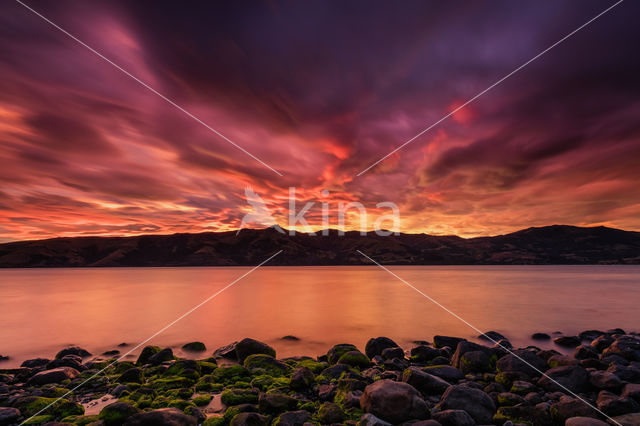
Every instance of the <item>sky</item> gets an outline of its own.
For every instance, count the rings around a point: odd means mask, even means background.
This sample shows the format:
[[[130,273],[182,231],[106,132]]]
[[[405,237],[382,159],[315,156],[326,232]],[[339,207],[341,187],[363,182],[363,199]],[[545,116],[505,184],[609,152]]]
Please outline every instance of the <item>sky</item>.
[[[465,237],[502,234],[533,226],[564,224],[640,230],[640,107],[639,2],[625,1],[365,173],[357,174],[613,4],[610,0],[532,1],[349,1],[179,2],[59,1],[24,1],[28,5],[124,70],[130,77],[17,2],[2,2],[0,17],[0,242],[68,236],[220,231],[236,229],[251,208],[244,199],[247,186],[263,199],[276,222],[287,228],[290,187],[295,187],[297,205],[315,201],[306,218],[314,230],[323,228],[321,202],[328,206],[328,225],[337,228],[339,203],[360,202],[366,209],[368,229],[387,210],[375,205],[388,201],[398,205],[401,232],[461,235]],[[351,209],[344,227],[359,230],[359,213]],[[264,165],[207,128],[204,123],[268,165]],[[180,109],[134,80],[133,76],[177,105]]]

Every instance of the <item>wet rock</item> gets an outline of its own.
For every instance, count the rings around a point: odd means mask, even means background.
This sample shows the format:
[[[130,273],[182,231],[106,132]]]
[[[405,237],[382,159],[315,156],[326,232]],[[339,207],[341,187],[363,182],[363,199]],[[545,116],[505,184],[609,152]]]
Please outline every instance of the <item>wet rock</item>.
[[[298,400],[288,395],[281,393],[261,393],[259,399],[259,405],[261,413],[278,414],[287,411],[296,410]]]
[[[495,331],[489,331],[477,336],[481,340],[488,341],[492,343],[496,343],[502,340],[507,340],[506,337],[499,333]]]
[[[506,419],[505,425],[509,422],[520,424],[527,424],[544,426],[552,424],[548,410],[547,404],[542,403],[534,406],[526,405],[507,406],[499,408],[495,416],[496,420],[501,421],[505,421]]]
[[[598,330],[588,330],[581,332],[578,337],[582,340],[585,340],[592,341],[601,336],[606,334],[605,332]]]
[[[566,420],[565,426],[607,426],[607,423],[600,420],[594,418],[584,417],[571,417]]]
[[[82,358],[86,358],[92,355],[91,353],[84,349],[79,347],[71,347],[63,349],[57,353],[55,357],[56,359],[60,359],[68,355],[74,355],[78,356]]]
[[[365,353],[367,357],[372,358],[377,355],[382,355],[383,350],[389,348],[394,348],[400,346],[391,339],[386,337],[376,337],[378,338],[373,338],[368,341],[365,347]]]
[[[244,361],[244,367],[254,373],[261,372],[274,376],[285,376],[289,371],[289,365],[277,360],[273,356],[262,354],[254,354],[246,357]]]
[[[491,371],[492,370],[491,361],[491,357],[493,354],[489,348],[472,342],[464,341],[459,343],[451,360],[451,365],[460,369],[463,373]]]
[[[420,362],[424,363],[428,362],[441,355],[442,353],[440,350],[426,345],[421,345],[411,349],[410,353],[411,355],[411,360],[414,362]]]
[[[143,369],[134,367],[123,372],[119,377],[117,381],[121,383],[142,383],[143,377]]]
[[[518,350],[499,359],[496,364],[497,370],[501,372],[519,372],[531,377],[539,376],[540,375],[539,371],[545,372],[548,368],[547,363],[533,352],[526,350]]]
[[[144,365],[149,363],[149,359],[152,355],[156,354],[161,351],[161,348],[156,346],[147,346],[145,347],[144,347],[139,356],[136,362],[137,365]]]
[[[492,422],[493,415],[496,410],[493,400],[486,394],[483,391],[465,386],[456,385],[449,387],[442,397],[437,406],[439,410],[456,409],[465,411],[479,424],[488,424]]]
[[[602,351],[612,344],[615,340],[614,338],[609,335],[602,335],[593,340],[590,345],[596,349],[596,350],[601,352]]]
[[[51,360],[44,358],[33,358],[35,359],[31,359],[24,361],[21,365],[21,367],[33,368],[44,367],[48,364]]]
[[[581,344],[581,340],[579,337],[575,336],[561,336],[554,339],[554,343],[560,346],[567,347],[576,347],[580,345]]]
[[[593,358],[598,358],[598,352],[593,346],[589,345],[581,345],[576,347],[572,355],[572,357],[579,360]]]
[[[320,375],[329,379],[336,379],[340,378],[343,373],[347,373],[351,372],[351,368],[345,364],[337,364],[323,370]]]
[[[624,330],[620,328],[613,328],[615,329],[610,329],[606,331],[607,334],[612,335],[624,335],[626,334]]]
[[[614,391],[619,389],[623,386],[623,381],[619,377],[612,373],[607,371],[591,371],[590,374],[590,383],[595,387],[599,389],[610,390]]]
[[[621,394],[622,397],[626,397],[631,398],[637,401],[638,402],[640,402],[640,384],[627,383],[624,387]]]
[[[374,414],[376,417],[395,424],[414,419],[427,419],[429,416],[429,411],[427,405],[417,390],[409,384],[400,382],[396,382],[389,380],[380,380],[366,387],[363,395],[360,401],[362,409],[366,412]]]
[[[230,344],[219,348],[214,351],[213,356],[216,357],[230,359],[237,359],[236,347],[237,343],[238,342],[234,342]]]
[[[288,341],[298,341],[302,340],[298,337],[293,335],[286,335],[282,337],[281,336],[281,340]]]
[[[550,369],[546,373],[538,382],[538,386],[539,386],[548,391],[566,391],[561,386],[577,393],[588,390],[590,385],[589,375],[584,367],[578,366],[563,366]]]
[[[20,419],[21,415],[20,411],[16,408],[10,407],[0,407],[0,425],[4,426],[5,425],[10,425],[17,424],[19,419]]]
[[[546,333],[535,333],[531,335],[531,337],[533,340],[544,341],[552,339],[550,338],[552,337],[548,334]]]
[[[460,369],[447,365],[437,365],[433,366],[425,367],[424,371],[430,374],[441,378],[451,383],[454,383],[458,381],[463,379],[465,375]]]
[[[510,392],[515,393],[521,395],[525,395],[535,390],[535,386],[532,383],[525,381],[516,380],[515,382],[514,380],[510,389]]]
[[[276,352],[272,347],[267,344],[254,339],[249,338],[245,338],[236,344],[235,348],[237,357],[239,362],[243,363],[248,356],[253,355],[260,354],[269,355],[275,358]]]
[[[458,344],[463,341],[466,341],[466,339],[456,337],[436,335],[433,339],[435,348],[439,348],[444,347],[449,347],[453,349],[457,348]]]
[[[357,424],[357,426],[392,426],[391,423],[386,422],[383,420],[370,413],[365,413],[360,419]]]
[[[318,411],[317,417],[321,424],[330,424],[341,423],[344,419],[345,415],[343,411],[338,404],[330,402],[326,402],[322,404]]]
[[[364,354],[357,350],[347,352],[340,356],[338,360],[338,364],[345,364],[354,367],[362,369],[368,368],[371,364],[370,359]]]
[[[299,410],[297,411],[292,411],[286,412],[282,414],[274,421],[273,426],[303,426],[305,422],[311,421],[311,417],[310,413],[304,410]]]
[[[605,390],[598,393],[597,404],[598,409],[610,416],[620,415],[635,412],[640,410],[640,405],[631,398],[624,397],[620,397],[613,393]]]
[[[260,414],[252,412],[246,412],[244,413],[240,413],[233,417],[233,418],[230,422],[231,426],[269,426],[269,418]]]
[[[318,386],[318,397],[320,401],[325,401],[332,400],[334,397],[336,393],[337,389],[336,385],[332,384],[322,384]]]
[[[139,413],[127,418],[124,424],[126,426],[194,426],[198,424],[196,418],[185,414],[177,408],[164,408],[162,409]]]
[[[521,396],[514,393],[509,392],[500,393],[497,397],[498,403],[501,406],[513,406],[524,402],[524,398]]]
[[[171,348],[165,348],[154,354],[149,357],[148,362],[152,364],[157,365],[161,364],[164,362],[169,361],[174,359],[173,353]]]
[[[607,420],[607,424],[618,426],[636,426],[640,425],[640,413],[625,414],[627,415],[616,416],[611,419]]]
[[[561,423],[572,417],[585,417],[598,418],[601,416],[596,409],[579,399],[563,395],[558,402],[552,404],[550,411],[552,418],[557,422]]]
[[[552,355],[547,361],[547,363],[551,369],[552,368],[563,366],[574,365],[579,365],[579,361],[575,359],[568,356],[562,355]]]
[[[303,390],[309,388],[313,385],[315,376],[312,371],[308,368],[304,367],[298,367],[293,373],[290,380],[290,387],[295,390]]]
[[[603,356],[614,355],[614,354],[622,357],[630,361],[640,361],[640,340],[634,336],[629,336],[625,335],[618,338],[606,349],[603,352]]]
[[[400,359],[404,359],[404,351],[402,348],[398,347],[393,347],[395,348],[387,348],[382,351],[382,356],[384,359],[388,359],[388,360],[396,358]]]
[[[76,370],[72,368],[68,367],[62,367],[43,371],[36,374],[28,380],[27,384],[40,386],[48,384],[56,383],[60,383],[66,380],[70,380],[78,377],[80,373]]]
[[[356,351],[357,352],[358,350],[356,346],[349,344],[337,344],[332,347],[327,353],[327,361],[331,364],[336,364],[342,355],[348,352]]]
[[[473,426],[477,424],[472,417],[464,410],[458,410],[450,409],[448,410],[441,411],[433,413],[433,419],[440,423],[443,426]]]
[[[193,352],[202,352],[206,351],[206,347],[204,343],[195,341],[197,342],[191,342],[183,345],[182,348],[183,350]]]
[[[100,412],[99,419],[103,421],[105,426],[119,426],[123,424],[126,419],[142,411],[141,410],[126,402],[115,402],[104,407]]]
[[[439,377],[427,373],[416,367],[410,367],[403,372],[402,381],[409,384],[419,391],[427,395],[441,395],[451,384]]]
[[[621,380],[634,383],[640,383],[640,369],[631,366],[627,366],[615,364],[611,364],[607,370],[618,376]]]

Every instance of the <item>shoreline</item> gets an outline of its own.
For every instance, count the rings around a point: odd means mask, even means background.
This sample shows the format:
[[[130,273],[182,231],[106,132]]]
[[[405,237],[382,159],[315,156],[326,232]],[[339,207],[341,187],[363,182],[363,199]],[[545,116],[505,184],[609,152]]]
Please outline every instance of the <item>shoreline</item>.
[[[275,350],[266,343],[247,338],[210,352],[201,342],[188,343],[180,349],[190,357],[176,357],[172,349],[147,345],[136,358],[117,361],[118,348],[97,357],[78,347],[63,348],[53,359],[37,358],[25,361],[19,368],[0,369],[0,425],[25,424],[127,425],[164,424],[243,425],[269,425],[340,424],[363,425],[412,424],[430,426],[493,424],[571,425],[640,424],[640,334],[619,329],[606,331],[588,330],[576,336],[556,336],[555,343],[571,351],[571,355],[538,347],[512,348],[508,338],[494,331],[481,335],[482,345],[460,337],[434,336],[433,341],[416,341],[412,347],[404,349],[387,337],[371,338],[362,349],[348,343],[335,345],[327,353],[314,358],[305,356],[278,358]],[[553,336],[541,333],[536,338],[549,340]],[[54,401],[53,407],[38,412]],[[296,336],[284,336],[295,342]]]

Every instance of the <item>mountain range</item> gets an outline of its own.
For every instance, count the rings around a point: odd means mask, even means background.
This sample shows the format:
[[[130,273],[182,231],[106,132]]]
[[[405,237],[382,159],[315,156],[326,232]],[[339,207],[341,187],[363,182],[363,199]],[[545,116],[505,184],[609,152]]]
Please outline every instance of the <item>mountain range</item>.
[[[77,237],[15,242],[0,244],[0,267],[9,268],[42,267],[224,266],[257,265],[280,249],[284,252],[272,260],[268,265],[367,265],[372,263],[356,250],[361,251],[382,264],[411,265],[546,264],[640,264],[640,232],[627,231],[605,227],[578,227],[562,225],[530,228],[499,236],[467,238],[421,234],[406,234],[379,236],[374,233],[347,232],[340,236],[337,230],[329,230],[328,235],[297,233],[290,235],[273,228],[261,229],[244,229],[237,236],[235,231],[168,235],[147,235],[127,237]]]

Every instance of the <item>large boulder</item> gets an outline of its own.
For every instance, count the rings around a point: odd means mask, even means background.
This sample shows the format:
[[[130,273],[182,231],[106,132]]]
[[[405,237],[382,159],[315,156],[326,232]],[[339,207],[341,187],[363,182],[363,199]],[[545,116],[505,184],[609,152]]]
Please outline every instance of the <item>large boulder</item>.
[[[297,399],[283,393],[261,393],[259,397],[259,402],[260,412],[271,414],[279,414],[288,411],[294,410],[297,408],[298,400]]]
[[[185,414],[180,410],[176,408],[164,408],[162,409],[139,413],[128,417],[124,423],[125,426],[197,426],[197,418]]]
[[[354,367],[362,369],[368,368],[371,364],[370,359],[364,354],[357,350],[347,352],[340,356],[338,360],[338,364],[345,364]]]
[[[361,407],[365,412],[370,413],[383,420],[396,424],[415,419],[427,419],[429,416],[429,410],[425,402],[418,391],[409,384],[390,380],[380,380],[367,386],[360,400]]]
[[[173,352],[171,348],[165,348],[154,354],[149,357],[148,362],[154,365],[159,365],[167,361],[173,360],[174,358]]]
[[[590,386],[589,374],[585,368],[580,366],[563,366],[549,369],[542,378],[538,381],[538,385],[544,389],[551,392],[556,391],[566,391],[566,389],[576,393],[583,392],[589,390]]]
[[[462,410],[453,410],[449,409],[449,410],[440,411],[433,414],[433,419],[440,423],[443,426],[474,426],[477,424],[474,420],[466,411]]]
[[[142,411],[141,410],[126,402],[115,402],[104,407],[100,412],[99,419],[102,420],[105,426],[119,426],[123,424],[126,419]]]
[[[426,366],[423,370],[428,373],[435,376],[439,377],[449,382],[456,382],[464,378],[464,373],[460,369],[447,365]]]
[[[371,338],[367,343],[365,347],[365,353],[370,359],[377,355],[382,355],[383,350],[389,348],[394,348],[399,346],[391,339],[386,337],[379,337],[375,338]]]
[[[254,339],[249,338],[245,338],[236,344],[235,349],[238,361],[243,364],[246,358],[251,355],[260,354],[269,355],[275,358],[276,352],[272,347],[267,344]]]
[[[91,356],[90,352],[82,348],[78,347],[69,347],[64,349],[63,349],[57,353],[55,357],[56,359],[60,359],[68,355],[75,355],[84,358]]]
[[[490,348],[468,341],[463,341],[458,344],[456,350],[451,359],[451,365],[462,370],[465,373],[490,371],[492,368],[491,362],[495,362],[495,356]]]
[[[640,361],[640,339],[635,336],[627,335],[623,335],[615,340],[608,348],[603,351],[603,356],[618,355],[630,361]]]
[[[327,361],[331,364],[336,364],[342,355],[346,354],[346,353],[354,351],[358,351],[357,347],[351,344],[336,344],[328,351],[326,355],[327,357]]]
[[[286,412],[282,414],[273,422],[273,426],[303,426],[307,422],[311,421],[311,415],[308,411],[302,410],[292,411]]]
[[[611,392],[603,390],[599,394],[597,400],[597,406],[599,410],[610,416],[620,415],[635,412],[640,410],[640,405],[633,399],[626,397],[621,397]]]
[[[539,376],[540,374],[548,369],[547,363],[533,352],[526,350],[517,350],[510,354],[504,356],[497,361],[496,366],[498,371],[503,372],[518,372],[523,373],[531,377]]]
[[[437,357],[442,355],[442,351],[433,347],[426,345],[420,345],[411,349],[410,353],[412,362],[424,363],[428,362]]]
[[[607,423],[611,425],[620,426],[636,426],[640,425],[640,413],[630,413],[632,414],[627,414],[619,416],[613,417],[612,419],[608,419]]]
[[[137,365],[144,365],[148,363],[149,363],[149,358],[155,354],[161,351],[161,348],[157,346],[151,346],[151,345],[143,348],[136,362]]]
[[[309,368],[305,367],[298,367],[293,373],[290,380],[290,387],[295,390],[303,390],[309,388],[313,385],[315,376],[313,372]]]
[[[61,367],[48,370],[46,370],[38,373],[33,376],[26,382],[30,385],[35,385],[40,386],[48,384],[56,383],[60,383],[66,380],[70,380],[78,377],[80,373],[76,369],[69,367]]]
[[[254,354],[246,357],[244,361],[244,367],[255,373],[261,372],[273,376],[283,376],[288,374],[290,367],[282,362],[277,360],[273,356],[262,354]]]
[[[562,396],[559,400],[551,405],[550,409],[550,413],[555,422],[562,424],[567,419],[573,417],[582,417],[597,418],[601,417],[600,413],[592,406],[580,399],[567,396]]]
[[[447,346],[454,350],[457,346],[460,342],[467,340],[463,338],[453,337],[447,336],[435,335],[433,339],[434,345],[437,348],[439,348]]]
[[[448,382],[434,375],[432,375],[416,367],[410,367],[403,372],[402,381],[412,386],[424,394],[429,395],[442,395],[450,385]]]
[[[9,407],[0,407],[0,425],[4,426],[9,425],[17,424],[18,420],[21,416],[20,412],[17,408]]]
[[[493,399],[481,390],[461,385],[456,385],[448,387],[437,406],[438,410],[464,410],[479,424],[491,424],[496,408]]]

